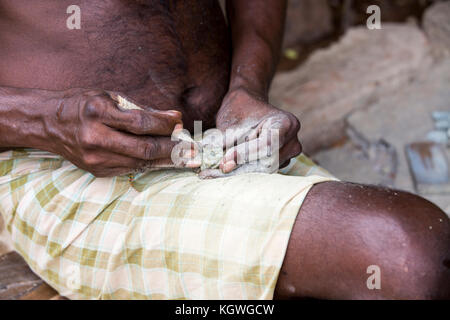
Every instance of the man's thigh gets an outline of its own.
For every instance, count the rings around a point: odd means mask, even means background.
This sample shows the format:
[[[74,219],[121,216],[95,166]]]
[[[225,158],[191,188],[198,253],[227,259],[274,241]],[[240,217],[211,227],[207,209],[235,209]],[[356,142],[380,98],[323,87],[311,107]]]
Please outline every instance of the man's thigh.
[[[303,203],[292,232],[283,266],[279,277],[275,294],[275,298],[370,298],[421,298],[448,297],[450,278],[449,262],[450,256],[450,225],[448,217],[439,209],[428,201],[408,193],[381,188],[338,182],[324,182],[313,187]],[[369,289],[368,278],[376,272],[373,268],[380,268],[381,289]]]

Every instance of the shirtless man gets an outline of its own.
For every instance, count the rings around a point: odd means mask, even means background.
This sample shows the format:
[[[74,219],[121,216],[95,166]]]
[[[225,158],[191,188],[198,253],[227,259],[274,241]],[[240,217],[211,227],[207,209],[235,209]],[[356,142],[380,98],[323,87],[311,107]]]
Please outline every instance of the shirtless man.
[[[280,164],[301,152],[301,146],[297,138],[300,123],[293,115],[275,108],[267,102],[268,90],[279,55],[286,3],[279,0],[229,0],[227,4],[229,29],[217,1],[209,0],[184,0],[172,1],[138,0],[78,1],[81,11],[81,30],[69,30],[66,26],[66,9],[72,2],[64,0],[0,0],[0,148],[31,147],[56,153],[97,176],[121,175],[140,168],[169,162],[172,146],[170,135],[176,124],[182,122],[185,128],[192,130],[194,120],[202,120],[204,127],[216,127],[222,130],[242,122],[250,115],[262,122],[275,116],[281,119]],[[450,298],[450,224],[446,214],[429,202],[411,194],[374,187],[335,182],[326,182],[313,187],[302,206],[294,227],[275,293],[277,298]],[[158,110],[119,112],[109,92],[120,92],[141,104]],[[382,272],[382,290],[368,290],[366,268],[373,264],[380,265]],[[234,159],[228,159],[220,166],[225,173],[235,169]]]

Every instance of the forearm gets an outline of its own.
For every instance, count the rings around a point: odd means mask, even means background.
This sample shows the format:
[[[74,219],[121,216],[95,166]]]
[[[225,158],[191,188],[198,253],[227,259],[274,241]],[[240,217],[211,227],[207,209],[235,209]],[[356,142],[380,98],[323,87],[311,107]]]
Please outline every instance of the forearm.
[[[286,0],[227,0],[227,10],[232,32],[233,55],[232,60],[232,66],[229,91],[238,88],[244,88],[252,91],[262,97],[267,98],[269,87],[275,71],[279,58],[284,27],[286,4]]]
[[[48,145],[46,135],[46,130],[45,119],[50,116],[55,107],[56,101],[54,92],[42,90],[5,87],[0,87],[0,151],[18,147],[23,147],[38,148],[46,150]]]

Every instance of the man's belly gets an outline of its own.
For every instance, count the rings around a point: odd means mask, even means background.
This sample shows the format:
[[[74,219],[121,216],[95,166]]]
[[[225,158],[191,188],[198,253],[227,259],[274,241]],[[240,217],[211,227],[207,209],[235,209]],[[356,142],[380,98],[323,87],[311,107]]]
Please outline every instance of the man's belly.
[[[69,15],[66,11],[71,1],[40,0],[38,6],[24,0],[10,1],[0,0],[0,86],[62,90],[75,87],[100,88],[124,93],[145,105],[160,109],[174,109],[182,111],[188,128],[193,120],[204,120],[209,127],[227,87],[229,74],[230,56],[229,36],[220,7],[216,1],[180,1],[170,2],[147,0],[80,1],[81,15],[81,30],[69,30],[65,24]]]

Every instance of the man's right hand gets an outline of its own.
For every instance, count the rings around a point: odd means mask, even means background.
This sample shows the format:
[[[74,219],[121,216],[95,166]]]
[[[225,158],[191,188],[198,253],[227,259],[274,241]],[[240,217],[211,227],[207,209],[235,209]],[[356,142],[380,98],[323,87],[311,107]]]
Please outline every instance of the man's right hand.
[[[46,149],[62,156],[79,167],[99,177],[123,175],[129,173],[148,168],[167,166],[171,164],[171,151],[176,142],[172,141],[170,136],[177,124],[180,126],[182,122],[181,113],[177,111],[161,111],[142,106],[143,110],[124,110],[119,107],[111,94],[100,90],[71,89],[61,93],[62,97],[57,98],[53,116],[52,115],[45,117],[45,129],[48,140]]]

